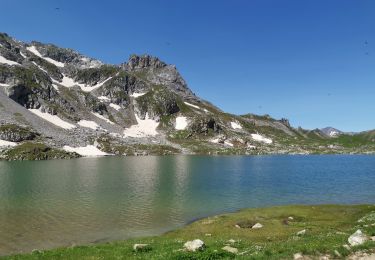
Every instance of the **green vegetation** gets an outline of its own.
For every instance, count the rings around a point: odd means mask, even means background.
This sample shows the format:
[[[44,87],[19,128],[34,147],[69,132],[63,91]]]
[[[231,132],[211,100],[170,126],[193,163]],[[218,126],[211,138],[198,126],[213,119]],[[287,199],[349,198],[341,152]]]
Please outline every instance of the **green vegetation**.
[[[155,86],[144,95],[139,97],[136,99],[138,108],[142,114],[150,113],[148,114],[150,115],[165,116],[173,114],[178,112],[181,110],[177,104],[177,100],[180,99],[178,96],[164,87],[160,86]]]
[[[25,142],[9,150],[5,151],[3,158],[7,160],[37,160],[60,159],[67,159],[80,157],[77,153],[70,153],[57,149],[51,148],[45,145],[45,144],[29,142]]]
[[[347,238],[359,228],[368,236],[375,236],[375,205],[344,206],[332,205],[321,205],[319,206],[282,206],[269,208],[249,209],[238,212],[202,219],[182,228],[157,237],[141,238],[99,245],[80,246],[56,249],[49,251],[35,251],[31,254],[6,257],[2,259],[132,259],[273,259],[292,259],[294,254],[298,253],[314,257],[326,255],[338,258],[343,258],[357,251],[367,251],[374,252],[375,242],[369,241],[362,245],[346,249],[343,245],[348,244]],[[182,250],[184,243],[194,239],[202,239],[206,245],[204,251],[190,252]],[[146,250],[134,251],[132,246],[137,243],[149,244]],[[222,249],[226,244],[238,249],[238,255],[227,252]],[[261,223],[263,228],[256,229],[248,228],[254,223]],[[306,234],[296,235],[300,230],[306,230]],[[236,228],[240,224],[244,228]]]
[[[36,67],[35,66],[27,68],[19,66],[12,66],[12,67],[0,65],[0,76],[6,77],[10,77],[11,76],[18,79],[19,80],[19,84],[17,85],[22,85],[30,90],[35,88],[36,89],[40,89],[42,85],[47,86],[50,84],[50,80],[48,76],[42,72]]]
[[[46,60],[39,57],[33,54],[30,54],[30,61],[34,62],[38,65],[42,67],[43,69],[47,71],[50,76],[56,79],[62,79],[63,76],[62,75],[56,65],[46,61]]]
[[[76,76],[75,79],[80,82],[82,82],[86,84],[94,84],[106,79],[115,74],[118,70],[119,69],[115,66],[109,65],[102,65],[101,67],[97,68],[91,68],[80,70],[78,71]]]
[[[33,131],[29,128],[23,127],[13,124],[6,124],[4,125],[0,125],[0,137],[1,139],[14,142],[18,142],[26,140],[32,140],[34,139],[39,135]]]

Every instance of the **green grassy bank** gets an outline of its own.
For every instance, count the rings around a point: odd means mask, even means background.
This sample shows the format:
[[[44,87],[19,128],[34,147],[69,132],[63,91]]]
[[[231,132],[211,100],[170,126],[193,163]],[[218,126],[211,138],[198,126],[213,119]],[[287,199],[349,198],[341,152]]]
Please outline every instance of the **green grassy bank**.
[[[164,234],[160,236],[134,239],[112,243],[56,249],[48,251],[35,251],[31,254],[10,256],[0,259],[233,259],[293,259],[293,255],[297,253],[314,258],[325,256],[332,258],[344,258],[357,252],[372,252],[375,247],[375,242],[370,240],[360,246],[344,247],[348,242],[348,237],[359,229],[370,238],[375,235],[375,205],[321,205],[317,206],[285,206],[266,208],[247,209],[234,213],[225,214],[200,220],[180,229]],[[185,241],[199,239],[203,240],[206,246],[203,251],[193,252],[182,251]],[[142,243],[150,245],[140,251],[133,251],[133,245],[137,243]],[[238,254],[230,253],[222,249],[226,245],[238,249]],[[250,228],[256,223],[260,223],[264,227],[257,229]],[[296,235],[301,230],[305,230],[304,234]]]

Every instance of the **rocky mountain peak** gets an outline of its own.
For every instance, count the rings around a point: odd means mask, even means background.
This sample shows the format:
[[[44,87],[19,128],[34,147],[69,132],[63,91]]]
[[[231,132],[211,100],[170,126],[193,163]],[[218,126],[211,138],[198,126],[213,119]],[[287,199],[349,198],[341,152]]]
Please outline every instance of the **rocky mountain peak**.
[[[335,128],[331,127],[327,127],[319,130],[327,136],[332,137],[336,137],[342,134],[343,132]]]
[[[128,62],[123,65],[126,70],[132,71],[150,68],[162,68],[166,66],[167,66],[167,64],[161,61],[159,58],[148,55],[144,55],[140,56],[134,54],[132,55],[131,55],[128,61]]]

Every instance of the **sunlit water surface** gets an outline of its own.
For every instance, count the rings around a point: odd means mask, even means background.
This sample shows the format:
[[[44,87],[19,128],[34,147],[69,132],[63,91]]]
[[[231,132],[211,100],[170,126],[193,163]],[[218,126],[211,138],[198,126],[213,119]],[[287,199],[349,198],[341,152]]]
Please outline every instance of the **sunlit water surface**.
[[[260,207],[283,204],[358,203],[375,203],[375,156],[272,156],[230,157],[183,156],[151,157],[116,157],[28,162],[0,162],[0,255],[64,246],[119,240],[139,236],[156,235],[183,225],[197,218],[247,207]]]

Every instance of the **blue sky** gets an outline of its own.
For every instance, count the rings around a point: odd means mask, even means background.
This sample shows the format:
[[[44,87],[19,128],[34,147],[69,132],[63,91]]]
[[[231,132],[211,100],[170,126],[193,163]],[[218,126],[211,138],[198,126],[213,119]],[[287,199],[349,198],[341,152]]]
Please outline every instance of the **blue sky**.
[[[22,41],[37,40],[75,49],[82,53],[99,59],[105,62],[117,64],[126,61],[130,54],[150,54],[159,57],[168,63],[175,64],[194,92],[217,105],[225,111],[237,114],[253,113],[270,115],[277,118],[285,117],[290,119],[292,125],[311,129],[319,127],[333,126],[346,131],[355,131],[375,129],[375,1],[369,0],[272,0],[226,0],[198,1],[166,0],[132,1],[108,0],[104,1],[74,0],[0,0],[1,11],[0,20],[0,30]]]

